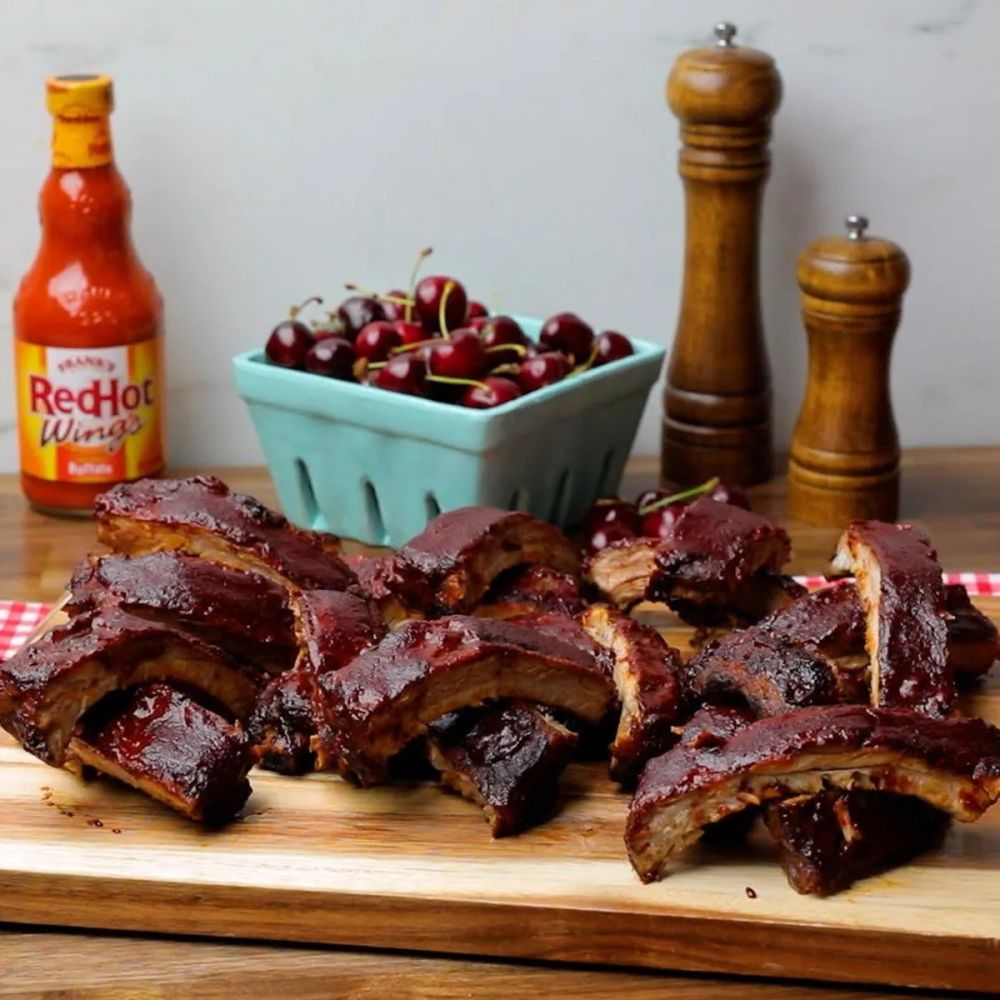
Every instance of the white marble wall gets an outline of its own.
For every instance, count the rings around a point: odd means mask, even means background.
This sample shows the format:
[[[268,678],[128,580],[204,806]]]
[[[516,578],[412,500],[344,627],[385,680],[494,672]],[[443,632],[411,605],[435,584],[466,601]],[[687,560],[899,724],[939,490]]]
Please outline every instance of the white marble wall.
[[[766,199],[763,258],[765,319],[774,369],[778,441],[787,442],[803,388],[804,346],[793,267],[797,252],[814,236],[838,229],[845,212],[860,211],[910,253],[914,275],[894,360],[894,396],[904,444],[985,443],[997,440],[994,389],[1000,358],[1000,113],[1000,3],[983,0],[730,0],[718,7],[693,0],[290,0],[1,0],[0,63],[4,68],[0,171],[4,227],[0,247],[0,318],[9,333],[9,300],[37,244],[35,196],[46,167],[48,127],[40,83],[52,71],[104,70],[117,77],[116,142],[119,160],[136,196],[135,237],[159,282],[168,306],[171,459],[178,462],[248,463],[260,460],[251,428],[229,382],[229,355],[260,342],[291,301],[319,291],[336,298],[340,282],[351,279],[386,287],[404,280],[416,248],[435,245],[435,268],[460,275],[473,293],[506,308],[540,315],[571,307],[597,323],[670,343],[676,315],[682,243],[682,196],[675,170],[676,123],[663,102],[663,80],[676,53],[705,39],[715,19],[736,20],[741,40],[774,53],[785,81],[785,99],[775,125],[774,168]],[[0,469],[16,468],[9,350],[0,352]],[[637,450],[658,447],[658,393],[646,412]]]

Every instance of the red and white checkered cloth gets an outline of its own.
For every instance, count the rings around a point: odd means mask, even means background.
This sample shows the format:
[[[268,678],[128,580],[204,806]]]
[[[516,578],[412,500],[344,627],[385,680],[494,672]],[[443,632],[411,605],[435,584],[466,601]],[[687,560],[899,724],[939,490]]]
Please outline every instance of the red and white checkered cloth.
[[[36,602],[24,602],[0,601],[0,660],[8,658],[26,641],[32,632],[50,611],[52,605]]]
[[[8,658],[22,645],[50,610],[52,605],[36,602],[0,601],[0,660]],[[964,572],[960,573],[944,573],[945,584],[964,583],[971,596],[1000,596],[1000,573],[981,573]],[[820,576],[797,576],[796,580],[811,590],[828,584],[827,578]]]

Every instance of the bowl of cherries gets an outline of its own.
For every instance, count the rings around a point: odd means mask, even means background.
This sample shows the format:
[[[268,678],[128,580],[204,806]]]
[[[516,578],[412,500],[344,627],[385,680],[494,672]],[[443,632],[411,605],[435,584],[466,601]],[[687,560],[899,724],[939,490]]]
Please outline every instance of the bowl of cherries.
[[[415,267],[408,291],[376,292],[351,284],[335,309],[324,313],[318,296],[297,306],[264,337],[264,347],[238,354],[233,361],[237,390],[246,402],[285,512],[297,524],[334,532],[372,544],[398,545],[419,532],[439,511],[477,503],[522,509],[566,527],[578,523],[595,498],[616,489],[647,398],[662,365],[662,347],[612,330],[599,331],[574,312],[558,312],[544,320],[492,312],[469,296],[460,280],[443,274],[420,278]]]

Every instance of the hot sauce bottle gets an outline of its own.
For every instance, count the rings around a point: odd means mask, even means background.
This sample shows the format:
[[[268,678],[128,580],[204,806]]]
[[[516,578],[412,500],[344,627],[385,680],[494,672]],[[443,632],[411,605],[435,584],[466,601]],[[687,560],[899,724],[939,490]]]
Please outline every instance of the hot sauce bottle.
[[[41,244],[36,258],[22,281],[14,301],[15,366],[22,490],[34,507],[53,514],[89,514],[96,495],[115,483],[156,474],[163,469],[162,300],[152,277],[139,261],[130,236],[131,193],[113,161],[109,119],[113,106],[112,80],[100,74],[50,77],[46,83],[46,105],[53,117],[52,168],[40,192]]]

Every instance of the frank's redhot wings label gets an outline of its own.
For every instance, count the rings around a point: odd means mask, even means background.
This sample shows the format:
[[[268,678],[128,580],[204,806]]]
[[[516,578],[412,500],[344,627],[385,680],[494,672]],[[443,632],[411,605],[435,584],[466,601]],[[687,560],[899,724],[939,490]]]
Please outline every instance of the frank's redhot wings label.
[[[150,474],[162,468],[162,388],[160,377],[158,336],[127,345],[105,348],[56,348],[15,340],[15,368],[17,384],[21,470],[45,480],[74,483],[111,483]]]

